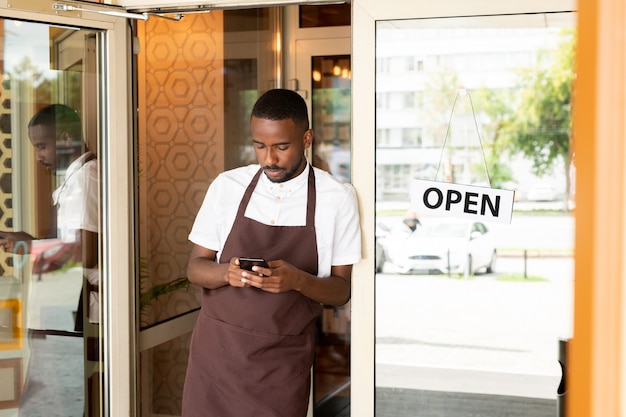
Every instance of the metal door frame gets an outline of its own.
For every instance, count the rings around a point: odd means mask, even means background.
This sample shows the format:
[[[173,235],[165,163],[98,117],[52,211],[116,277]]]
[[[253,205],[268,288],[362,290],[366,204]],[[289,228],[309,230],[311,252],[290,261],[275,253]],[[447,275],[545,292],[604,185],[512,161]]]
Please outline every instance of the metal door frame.
[[[99,133],[103,139],[98,152],[102,179],[102,192],[101,273],[106,287],[103,303],[103,328],[105,344],[103,351],[105,375],[105,395],[103,399],[104,415],[128,416],[134,415],[136,391],[135,374],[135,334],[134,281],[133,252],[129,246],[132,239],[132,172],[132,103],[128,95],[132,89],[131,76],[131,43],[127,18],[102,14],[77,11],[61,12],[53,10],[55,2],[47,0],[1,0],[0,11],[3,18],[28,20],[39,23],[91,28],[103,31],[100,55],[102,66],[100,70],[104,77],[100,100],[101,114]],[[89,5],[90,9],[108,11],[112,9],[96,4]]]

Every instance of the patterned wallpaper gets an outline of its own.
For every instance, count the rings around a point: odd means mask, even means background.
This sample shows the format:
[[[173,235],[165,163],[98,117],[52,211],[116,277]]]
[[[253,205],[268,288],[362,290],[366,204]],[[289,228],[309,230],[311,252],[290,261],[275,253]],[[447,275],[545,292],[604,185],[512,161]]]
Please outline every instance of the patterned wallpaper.
[[[11,108],[10,104],[11,98],[9,83],[3,82],[2,74],[0,74],[0,180],[0,230],[13,230],[13,211],[12,204],[13,200],[12,185],[12,159],[11,136]],[[9,276],[13,275],[13,255],[0,250],[0,276]]]
[[[139,140],[139,188],[138,193],[139,215],[139,249],[142,267],[141,287],[142,293],[152,287],[184,276],[191,247],[187,238],[196,214],[211,180],[224,170],[223,40],[221,12],[185,15],[180,21],[152,18],[138,26],[141,51],[138,56]],[[178,415],[188,353],[188,337],[183,337],[142,354],[142,415]],[[141,320],[144,325],[160,321],[189,310],[199,305],[199,291],[194,288],[187,291],[173,293],[158,298],[142,311]]]

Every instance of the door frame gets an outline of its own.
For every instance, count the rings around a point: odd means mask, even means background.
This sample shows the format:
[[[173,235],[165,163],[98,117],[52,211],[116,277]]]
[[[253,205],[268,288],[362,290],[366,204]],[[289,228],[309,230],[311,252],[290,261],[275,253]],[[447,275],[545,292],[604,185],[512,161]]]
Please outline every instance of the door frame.
[[[130,52],[131,38],[128,28],[128,18],[93,13],[69,12],[57,12],[52,9],[53,2],[38,0],[1,0],[0,11],[2,18],[28,20],[39,23],[92,28],[103,31],[103,47],[100,52],[102,60],[103,87],[99,98],[103,123],[99,127],[101,137],[107,139],[101,141],[98,151],[101,176],[101,235],[100,264],[103,286],[102,331],[104,335],[103,358],[103,368],[108,370],[103,381],[106,388],[103,403],[105,415],[135,415],[136,385],[135,381],[136,357],[134,291],[134,259],[130,244],[132,240],[132,193],[133,187],[132,142],[132,103],[128,99],[129,91],[132,91]],[[90,4],[88,8],[96,10],[111,10],[97,4]]]
[[[351,416],[373,417],[375,413],[375,240],[375,172],[375,143],[376,52],[376,22],[380,20],[410,19],[455,16],[464,16],[561,11],[571,11],[576,9],[574,0],[530,0],[524,3],[511,0],[504,0],[497,2],[477,2],[462,0],[446,0],[438,2],[408,2],[404,0],[353,0],[352,5],[352,131],[353,143],[352,158],[353,182],[359,198],[363,241],[363,260],[353,268],[352,309],[352,373]]]
[[[107,281],[108,298],[103,299],[108,342],[104,352],[110,374],[106,381],[110,394],[106,401],[110,415],[134,415],[136,394],[135,379],[136,327],[134,321],[134,256],[129,244],[132,240],[133,188],[132,141],[132,107],[127,93],[133,89],[130,74],[130,37],[127,19],[104,15],[49,12],[45,11],[53,2],[36,0],[0,0],[0,11],[5,18],[24,19],[45,23],[82,26],[105,30],[106,77],[104,114],[106,121],[103,132],[109,140],[102,144],[101,155],[103,186],[103,220],[102,272],[104,277],[116,277]],[[375,222],[375,127],[375,27],[378,20],[486,14],[562,11],[576,10],[576,2],[572,0],[531,0],[524,2],[505,0],[498,2],[469,2],[465,0],[448,0],[437,2],[407,2],[403,0],[352,0],[353,16],[351,33],[352,45],[352,108],[353,116],[352,135],[354,139],[352,152],[353,183],[358,193],[363,234],[363,261],[355,266],[353,272],[352,311],[352,373],[351,416],[374,416],[375,358],[375,276],[374,270]],[[287,75],[285,85],[289,88],[290,79],[296,79]],[[102,7],[94,3],[90,8]],[[116,300],[114,309],[111,300]]]
[[[282,87],[291,89],[300,92],[307,104],[310,119],[311,119],[312,103],[311,62],[310,57],[314,55],[346,55],[351,54],[350,27],[346,26],[315,28],[299,28],[299,6],[286,6],[285,9],[283,42],[285,47],[284,55],[286,60],[284,63],[285,75]]]

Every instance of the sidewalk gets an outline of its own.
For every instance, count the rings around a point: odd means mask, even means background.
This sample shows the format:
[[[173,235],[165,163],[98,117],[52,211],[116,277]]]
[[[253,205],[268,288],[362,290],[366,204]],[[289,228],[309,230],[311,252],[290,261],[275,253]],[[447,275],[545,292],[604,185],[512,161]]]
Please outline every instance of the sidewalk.
[[[519,259],[499,259],[496,274],[480,275],[467,279],[451,278],[442,276],[378,274],[377,278],[376,363],[376,383],[378,387],[387,387],[514,396],[555,400],[561,373],[558,361],[558,341],[571,335],[573,317],[573,262],[571,258],[529,260],[529,274],[547,277],[545,282],[509,282],[496,280],[499,275],[517,270]]]

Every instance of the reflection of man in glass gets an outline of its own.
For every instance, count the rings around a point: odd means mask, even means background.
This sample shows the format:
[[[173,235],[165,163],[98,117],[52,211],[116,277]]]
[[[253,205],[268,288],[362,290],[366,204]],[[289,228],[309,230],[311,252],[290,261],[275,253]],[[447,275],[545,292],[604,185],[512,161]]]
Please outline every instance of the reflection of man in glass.
[[[97,256],[98,208],[98,169],[95,155],[89,151],[83,152],[82,129],[80,118],[74,110],[61,104],[54,104],[39,111],[30,121],[28,130],[31,142],[35,148],[37,161],[52,172],[58,174],[60,169],[65,169],[65,174],[60,186],[53,193],[53,202],[57,209],[57,236],[63,243],[59,251],[61,264],[64,259],[72,259],[77,262],[82,261],[85,274],[90,284],[98,285]],[[99,322],[95,295],[89,311],[90,322]],[[82,330],[82,310],[79,306],[77,318],[76,330]]]
[[[88,288],[83,288],[76,315],[75,330],[84,331],[82,299],[89,299],[89,309],[86,315],[91,323],[99,322],[98,312],[97,289],[99,278],[97,257],[98,217],[98,169],[95,154],[84,150],[81,121],[76,111],[64,105],[54,104],[44,108],[35,114],[28,125],[28,135],[31,143],[34,147],[37,161],[58,178],[60,184],[52,194],[52,200],[57,212],[56,218],[52,222],[57,227],[44,238],[54,237],[55,245],[44,250],[39,249],[46,241],[40,240],[25,232],[8,232],[0,231],[0,245],[4,250],[18,253],[29,252],[36,256],[32,273],[39,274],[56,270],[71,261],[81,263]],[[37,392],[42,387],[27,387],[22,400],[36,403],[54,393],[45,394]],[[31,344],[31,365],[35,362],[44,367],[50,365],[38,361],[37,347]],[[39,347],[48,354],[54,343],[52,341]],[[32,382],[33,374],[42,374],[29,365],[29,382]],[[54,383],[61,384],[53,379],[45,382],[46,386],[54,389]],[[49,324],[45,328],[60,329]],[[64,410],[55,410],[62,414]],[[37,410],[43,412],[46,408]],[[88,350],[88,356],[92,356]]]
[[[35,114],[29,123],[28,130],[29,139],[34,147],[37,161],[53,174],[58,174],[64,169],[65,174],[60,186],[52,194],[53,205],[57,208],[56,231],[51,231],[49,237],[56,237],[61,241],[50,249],[39,254],[33,268],[35,273],[49,272],[58,269],[69,261],[82,262],[88,276],[97,284],[97,271],[92,270],[97,266],[98,200],[98,175],[95,155],[88,151],[83,153],[82,129],[80,117],[74,110],[67,106],[59,104],[54,104],[44,108]],[[32,249],[31,242],[37,238],[25,232],[0,232],[0,245],[7,251],[20,250],[20,245],[15,244],[20,241],[27,242],[26,248]]]

